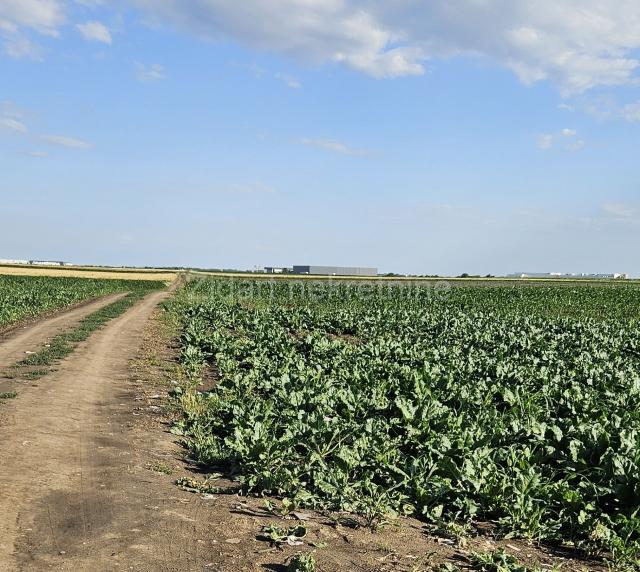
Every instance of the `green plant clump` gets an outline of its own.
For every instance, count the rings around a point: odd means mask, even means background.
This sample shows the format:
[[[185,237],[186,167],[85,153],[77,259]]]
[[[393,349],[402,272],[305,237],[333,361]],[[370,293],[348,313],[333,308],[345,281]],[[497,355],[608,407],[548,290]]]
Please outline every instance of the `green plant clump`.
[[[316,572],[316,562],[314,556],[311,554],[298,554],[291,558],[287,567],[287,572]]]
[[[518,559],[502,550],[492,551],[494,552],[480,553],[473,554],[471,558],[473,569],[479,572],[543,572],[540,568],[531,569],[519,563]]]

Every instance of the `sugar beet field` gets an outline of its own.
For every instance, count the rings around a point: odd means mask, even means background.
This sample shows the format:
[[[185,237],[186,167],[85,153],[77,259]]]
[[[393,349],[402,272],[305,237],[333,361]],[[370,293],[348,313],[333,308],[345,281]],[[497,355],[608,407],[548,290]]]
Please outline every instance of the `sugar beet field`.
[[[640,570],[640,286],[634,282],[576,283],[334,281],[213,277],[183,275],[167,290],[164,282],[85,278],[0,276],[0,461],[0,487],[0,570],[109,570],[121,565],[141,570],[280,570],[290,572],[374,571],[379,572],[510,572]]]
[[[180,322],[182,364],[194,388],[204,380],[212,389],[205,391],[176,390],[183,414],[173,432],[184,436],[192,456],[205,471],[234,476],[243,492],[281,497],[287,507],[349,514],[376,530],[397,515],[413,515],[457,536],[487,533],[500,537],[532,539],[602,557],[621,568],[636,569],[640,550],[640,291],[636,285],[459,286],[448,289],[417,287],[199,279],[189,282],[167,306]],[[521,570],[497,565],[482,570]]]

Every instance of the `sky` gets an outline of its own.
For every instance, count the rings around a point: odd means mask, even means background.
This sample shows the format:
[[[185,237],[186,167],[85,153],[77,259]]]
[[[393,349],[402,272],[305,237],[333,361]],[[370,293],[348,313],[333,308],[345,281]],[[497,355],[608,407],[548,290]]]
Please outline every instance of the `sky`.
[[[640,277],[640,175],[640,2],[633,0],[131,0],[0,0],[0,259],[50,259],[93,264],[251,269],[255,266],[309,264],[377,267],[384,272],[449,275],[524,272],[624,272]]]

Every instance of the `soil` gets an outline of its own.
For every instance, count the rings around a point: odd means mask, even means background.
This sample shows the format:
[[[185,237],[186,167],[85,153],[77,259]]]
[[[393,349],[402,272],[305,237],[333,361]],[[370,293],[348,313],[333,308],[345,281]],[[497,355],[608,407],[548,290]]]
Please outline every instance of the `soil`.
[[[162,571],[173,572],[218,571],[222,572],[261,571],[286,572],[287,559],[299,552],[314,552],[319,571],[427,571],[441,561],[456,563],[464,569],[471,551],[485,551],[503,547],[524,562],[538,562],[548,569],[561,562],[563,570],[604,570],[598,564],[580,561],[524,542],[496,541],[489,536],[474,537],[465,548],[453,546],[453,542],[434,537],[418,520],[402,519],[376,532],[364,528],[354,529],[312,512],[289,519],[265,509],[264,499],[225,495],[201,495],[180,490],[175,484],[177,477],[202,477],[186,458],[178,438],[168,432],[173,414],[167,396],[176,368],[170,329],[158,305],[168,293],[154,293],[94,334],[36,386],[24,386],[18,397],[0,404],[0,528],[0,571]],[[271,524],[287,528],[303,521],[309,531],[301,546],[273,546],[261,537],[262,528]],[[33,340],[51,326],[47,321],[15,334]],[[24,348],[10,337],[0,345],[0,355],[16,355],[5,348],[15,345],[13,352]]]
[[[35,352],[43,348],[46,343],[57,335],[78,325],[84,318],[106,306],[124,297],[127,293],[118,293],[87,301],[59,311],[53,312],[38,319],[28,320],[0,331],[0,392],[12,391],[20,388],[25,383],[12,378],[6,370],[26,357],[31,352]],[[2,414],[0,409],[0,420]]]

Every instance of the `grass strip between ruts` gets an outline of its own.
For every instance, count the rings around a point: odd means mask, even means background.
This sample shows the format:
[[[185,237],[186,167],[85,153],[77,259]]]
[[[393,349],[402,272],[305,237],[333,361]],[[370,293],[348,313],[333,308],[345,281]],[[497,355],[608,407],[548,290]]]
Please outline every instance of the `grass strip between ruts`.
[[[44,347],[39,351],[30,355],[16,364],[12,368],[18,377],[25,377],[29,379],[38,379],[48,374],[51,370],[51,366],[63,359],[74,351],[77,345],[88,338],[94,332],[111,320],[121,315],[150,292],[144,291],[131,293],[91,314],[85,318],[74,328],[56,336]],[[21,368],[37,367],[37,370],[26,371],[22,373],[15,371]]]

